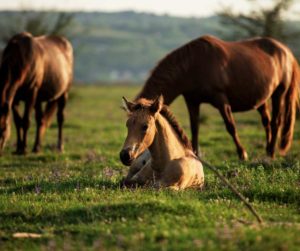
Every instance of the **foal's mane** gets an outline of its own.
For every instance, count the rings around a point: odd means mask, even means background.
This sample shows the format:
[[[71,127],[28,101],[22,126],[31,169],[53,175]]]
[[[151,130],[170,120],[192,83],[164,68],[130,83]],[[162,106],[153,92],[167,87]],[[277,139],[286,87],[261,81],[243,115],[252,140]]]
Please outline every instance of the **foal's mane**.
[[[164,105],[161,110],[160,113],[169,123],[172,127],[176,133],[180,140],[184,146],[185,147],[191,150],[192,150],[192,147],[190,142],[187,136],[175,117],[168,107],[169,106]]]
[[[170,110],[168,106],[164,105],[163,106],[160,112],[160,113],[168,122],[174,130],[182,144],[183,144],[183,146],[191,150],[192,150],[192,147],[190,142],[187,136],[182,128],[179,124],[177,120],[173,114]],[[134,110],[146,109],[149,108],[149,107],[151,103],[149,100],[142,98],[137,101],[137,102],[133,107]]]

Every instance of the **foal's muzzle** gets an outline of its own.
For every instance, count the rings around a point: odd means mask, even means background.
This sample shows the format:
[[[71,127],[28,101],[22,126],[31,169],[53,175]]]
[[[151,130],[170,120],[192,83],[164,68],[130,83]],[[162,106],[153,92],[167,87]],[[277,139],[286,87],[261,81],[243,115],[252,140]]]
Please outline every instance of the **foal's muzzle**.
[[[130,166],[133,160],[131,155],[130,152],[131,154],[131,149],[129,148],[125,149],[122,149],[120,153],[120,159],[124,165],[129,166]]]

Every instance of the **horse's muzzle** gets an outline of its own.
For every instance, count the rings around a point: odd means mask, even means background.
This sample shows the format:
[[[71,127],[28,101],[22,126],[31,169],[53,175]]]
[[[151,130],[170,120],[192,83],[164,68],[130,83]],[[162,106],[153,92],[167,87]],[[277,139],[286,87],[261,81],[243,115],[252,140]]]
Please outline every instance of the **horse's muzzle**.
[[[123,164],[127,166],[130,166],[133,160],[131,157],[130,150],[131,149],[123,149],[122,151],[121,149],[120,155],[120,159]]]

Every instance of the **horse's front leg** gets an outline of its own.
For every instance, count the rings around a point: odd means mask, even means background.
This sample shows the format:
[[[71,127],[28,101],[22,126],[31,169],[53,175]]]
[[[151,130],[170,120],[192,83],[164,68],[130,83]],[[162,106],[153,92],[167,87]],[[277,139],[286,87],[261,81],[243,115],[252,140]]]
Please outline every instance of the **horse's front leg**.
[[[22,135],[23,131],[22,119],[20,115],[19,108],[19,104],[18,102],[14,102],[12,108],[14,121],[16,129],[17,140],[16,151],[13,153],[18,154],[21,152],[21,151],[23,143]]]
[[[197,156],[199,154],[198,149],[198,141],[199,123],[199,116],[200,111],[199,102],[192,102],[190,98],[185,96],[185,101],[188,109],[190,121],[190,125],[192,137],[192,144],[193,150]]]

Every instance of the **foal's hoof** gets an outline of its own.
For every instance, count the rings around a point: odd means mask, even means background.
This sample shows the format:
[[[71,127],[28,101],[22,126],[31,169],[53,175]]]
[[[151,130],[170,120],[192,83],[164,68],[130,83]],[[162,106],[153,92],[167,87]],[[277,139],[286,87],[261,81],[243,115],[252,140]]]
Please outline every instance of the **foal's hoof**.
[[[132,181],[125,178],[124,178],[122,179],[121,179],[119,184],[121,188],[134,188],[141,187],[142,185],[137,183],[137,182]]]

